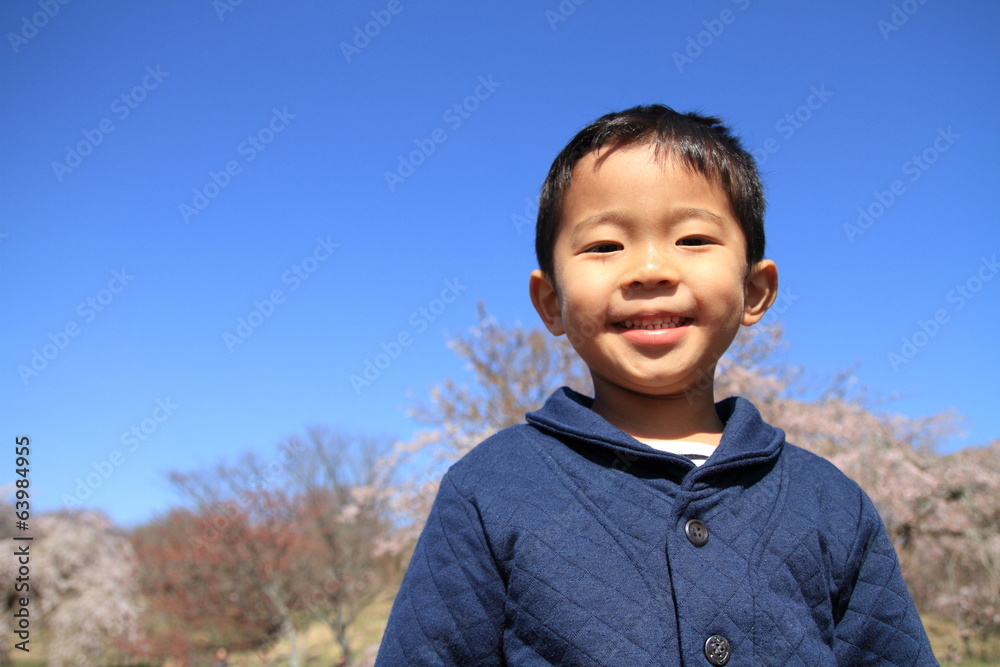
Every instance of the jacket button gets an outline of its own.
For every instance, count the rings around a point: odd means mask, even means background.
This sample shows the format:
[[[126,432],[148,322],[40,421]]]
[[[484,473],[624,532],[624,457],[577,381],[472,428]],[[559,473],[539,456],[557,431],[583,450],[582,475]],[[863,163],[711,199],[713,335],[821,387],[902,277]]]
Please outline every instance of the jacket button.
[[[712,635],[706,640],[704,648],[704,653],[708,661],[713,665],[720,667],[726,665],[729,661],[732,655],[731,646],[727,638],[721,635]]]
[[[692,519],[687,522],[685,526],[685,533],[690,542],[696,547],[700,547],[706,544],[709,538],[709,531],[704,523],[696,519]]]

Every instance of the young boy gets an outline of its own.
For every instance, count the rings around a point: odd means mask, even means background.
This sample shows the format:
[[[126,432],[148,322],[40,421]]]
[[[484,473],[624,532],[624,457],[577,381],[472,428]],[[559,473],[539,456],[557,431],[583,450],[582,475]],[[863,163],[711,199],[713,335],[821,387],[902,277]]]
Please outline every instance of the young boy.
[[[937,664],[900,572],[893,547],[872,503],[859,487],[823,459],[785,442],[783,432],[763,422],[754,405],[738,397],[715,403],[711,389],[700,389],[740,328],[759,322],[777,295],[777,267],[764,257],[763,193],[754,161],[719,120],[651,105],[606,115],[581,131],[557,157],[542,188],[535,245],[540,268],[530,276],[531,300],[550,333],[567,336],[593,374],[594,399],[563,387],[523,424],[502,431],[475,448],[447,472],[391,613],[377,663],[387,665],[930,665]]]

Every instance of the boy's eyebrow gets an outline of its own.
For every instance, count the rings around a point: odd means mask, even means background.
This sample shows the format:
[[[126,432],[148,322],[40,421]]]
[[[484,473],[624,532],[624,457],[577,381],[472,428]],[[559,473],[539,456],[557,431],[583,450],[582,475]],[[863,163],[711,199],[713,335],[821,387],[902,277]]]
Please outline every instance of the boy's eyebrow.
[[[591,215],[587,217],[574,226],[571,237],[571,241],[575,241],[579,235],[587,231],[591,228],[605,224],[615,225],[625,227],[625,217],[621,212],[613,211],[602,211]]]
[[[694,217],[695,218],[701,218],[721,225],[727,222],[725,218],[710,210],[696,207],[689,207],[678,210],[677,213],[677,217],[681,219]]]

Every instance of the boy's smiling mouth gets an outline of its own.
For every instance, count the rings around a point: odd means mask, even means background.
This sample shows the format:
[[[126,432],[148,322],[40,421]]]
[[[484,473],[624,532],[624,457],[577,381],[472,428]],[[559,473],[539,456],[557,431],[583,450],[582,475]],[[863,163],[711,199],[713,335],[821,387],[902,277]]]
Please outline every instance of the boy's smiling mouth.
[[[690,330],[690,325],[694,322],[693,318],[664,311],[632,314],[612,323],[613,330],[633,344],[646,348],[669,348],[680,342]]]
[[[691,318],[675,315],[664,315],[638,315],[630,317],[614,323],[615,328],[623,330],[662,330],[675,328],[688,325],[693,321]]]

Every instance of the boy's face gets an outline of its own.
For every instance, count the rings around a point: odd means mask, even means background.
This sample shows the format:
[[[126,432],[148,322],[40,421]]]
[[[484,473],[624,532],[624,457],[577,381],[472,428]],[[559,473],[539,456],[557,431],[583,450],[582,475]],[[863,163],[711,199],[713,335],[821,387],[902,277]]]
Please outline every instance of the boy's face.
[[[667,158],[658,160],[651,145],[641,145],[603,150],[584,156],[574,169],[572,182],[563,200],[561,221],[554,248],[555,285],[539,270],[531,275],[531,297],[547,328],[555,335],[566,334],[593,374],[596,396],[615,388],[657,396],[680,394],[712,379],[717,361],[730,345],[741,325],[757,323],[776,295],[777,275],[773,262],[762,261],[747,275],[745,239],[725,193],[717,184]]]

